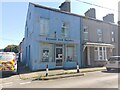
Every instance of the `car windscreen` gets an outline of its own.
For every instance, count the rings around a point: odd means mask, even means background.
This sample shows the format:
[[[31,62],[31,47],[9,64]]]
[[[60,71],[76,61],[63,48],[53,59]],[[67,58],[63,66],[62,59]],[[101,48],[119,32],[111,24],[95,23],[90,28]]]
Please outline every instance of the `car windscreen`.
[[[112,57],[107,61],[120,61],[120,57]]]
[[[0,54],[0,61],[9,61],[14,59],[14,56],[11,54]]]

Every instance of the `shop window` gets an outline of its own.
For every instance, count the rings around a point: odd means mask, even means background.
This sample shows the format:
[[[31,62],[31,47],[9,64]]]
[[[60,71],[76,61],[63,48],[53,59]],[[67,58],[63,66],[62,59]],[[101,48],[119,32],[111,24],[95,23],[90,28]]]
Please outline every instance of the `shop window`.
[[[45,43],[44,45],[44,43],[40,45],[42,45],[42,51],[41,55],[42,57],[41,58],[42,62],[53,62],[54,60],[53,56],[54,57],[53,55],[54,53],[53,54],[54,51],[53,46],[54,45]]]
[[[43,63],[44,62],[48,62],[49,60],[49,49],[43,49],[42,58]]]
[[[72,46],[67,46],[66,49],[66,60],[70,62],[72,62],[74,59],[74,47]]]
[[[49,19],[41,18],[40,19],[40,35],[47,35],[49,30]]]

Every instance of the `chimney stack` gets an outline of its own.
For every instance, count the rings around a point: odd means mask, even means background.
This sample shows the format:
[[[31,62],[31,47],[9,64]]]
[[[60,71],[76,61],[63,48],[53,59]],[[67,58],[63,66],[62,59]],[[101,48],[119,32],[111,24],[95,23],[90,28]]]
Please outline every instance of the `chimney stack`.
[[[96,20],[96,12],[95,8],[91,8],[83,14],[86,14],[84,15],[91,18],[95,18]]]
[[[61,11],[71,12],[71,1],[69,0],[64,0],[66,1],[62,3],[59,7]]]
[[[114,23],[114,14],[107,14],[107,15],[103,17],[103,21],[107,22]]]

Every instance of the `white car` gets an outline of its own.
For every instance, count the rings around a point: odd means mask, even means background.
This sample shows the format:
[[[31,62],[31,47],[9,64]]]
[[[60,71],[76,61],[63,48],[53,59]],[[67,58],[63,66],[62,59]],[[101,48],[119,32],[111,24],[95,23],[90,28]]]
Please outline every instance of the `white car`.
[[[106,63],[106,67],[107,71],[110,71],[112,69],[116,69],[120,70],[120,56],[114,56],[110,57]]]

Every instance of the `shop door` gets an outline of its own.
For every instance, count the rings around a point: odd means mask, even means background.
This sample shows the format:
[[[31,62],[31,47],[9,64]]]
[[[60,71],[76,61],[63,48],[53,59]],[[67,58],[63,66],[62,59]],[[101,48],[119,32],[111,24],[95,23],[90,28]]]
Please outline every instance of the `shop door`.
[[[62,67],[63,65],[63,47],[61,46],[62,47],[58,46],[60,47],[56,46],[56,59],[55,57],[56,61],[56,67]]]

